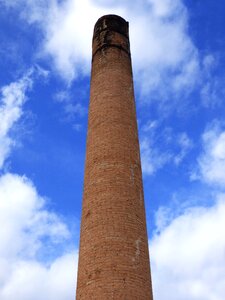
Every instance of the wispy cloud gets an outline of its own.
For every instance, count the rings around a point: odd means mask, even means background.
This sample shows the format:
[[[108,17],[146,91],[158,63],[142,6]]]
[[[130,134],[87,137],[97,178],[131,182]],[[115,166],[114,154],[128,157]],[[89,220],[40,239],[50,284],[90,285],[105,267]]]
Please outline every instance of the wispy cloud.
[[[24,105],[28,98],[26,93],[31,90],[34,82],[34,78],[40,77],[44,78],[48,77],[48,71],[44,70],[40,66],[36,65],[28,70],[21,78],[16,81],[4,86],[0,90],[0,121],[1,119],[0,128],[0,170],[3,166],[5,161],[9,155],[12,149],[17,143],[17,139],[12,133],[12,128],[15,129],[15,127],[23,115],[24,111]]]
[[[54,97],[57,102],[62,104],[64,112],[64,116],[67,121],[75,121],[77,116],[82,117],[87,114],[87,109],[79,102],[74,102],[73,97],[70,95],[69,90],[65,90],[58,92]]]
[[[31,71],[30,71],[19,80],[1,88],[0,111],[0,117],[1,121],[0,128],[0,170],[4,163],[10,152],[11,148],[15,145],[16,141],[11,138],[10,134],[10,130],[21,117],[23,113],[23,105],[26,100],[26,91],[32,87]]]
[[[203,105],[208,108],[213,108],[221,106],[222,103],[225,96],[225,90],[224,83],[225,79],[224,75],[219,75],[217,74],[218,68],[219,63],[220,65],[220,60],[218,57],[214,56],[211,54],[205,56],[202,63],[202,67],[204,75],[203,80],[202,86],[200,90],[200,94],[202,101]]]
[[[141,141],[140,146],[141,150],[141,154],[142,172],[147,175],[151,175],[155,173],[157,170],[162,168],[166,163],[170,161],[171,157],[171,154],[167,152],[161,152],[157,147],[152,145],[150,140],[147,138],[145,138]]]
[[[148,122],[141,127],[141,140],[140,144],[141,152],[142,170],[144,174],[148,175],[152,175],[160,169],[164,167],[168,164],[172,164],[177,167],[181,164],[192,149],[193,148],[193,144],[186,132],[176,133],[170,128],[163,128],[159,121],[154,120]]]
[[[208,125],[202,137],[202,152],[198,159],[198,167],[197,171],[193,172],[191,179],[199,179],[207,183],[222,187],[225,187],[225,138],[224,122],[219,122],[218,120],[214,120],[213,122]]]
[[[179,165],[183,160],[188,153],[193,147],[193,143],[189,137],[188,137],[187,133],[183,132],[184,133],[179,134],[177,139],[177,143],[179,147],[180,145],[180,153],[179,153],[173,157],[175,165]]]

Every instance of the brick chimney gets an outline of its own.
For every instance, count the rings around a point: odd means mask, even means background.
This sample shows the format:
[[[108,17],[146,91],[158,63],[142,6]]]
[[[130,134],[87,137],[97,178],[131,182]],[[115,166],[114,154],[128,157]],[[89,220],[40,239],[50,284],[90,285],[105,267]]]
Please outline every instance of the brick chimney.
[[[119,300],[153,300],[152,291],[146,224],[140,155],[135,106],[128,26],[128,22],[116,15],[106,15],[99,19],[94,27],[91,82],[88,129],[82,215],[78,272],[76,299]]]

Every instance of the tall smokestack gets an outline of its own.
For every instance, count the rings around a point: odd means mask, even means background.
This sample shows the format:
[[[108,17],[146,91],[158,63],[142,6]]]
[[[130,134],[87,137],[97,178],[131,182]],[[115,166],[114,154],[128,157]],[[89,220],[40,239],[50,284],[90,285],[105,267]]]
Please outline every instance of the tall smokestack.
[[[91,299],[106,300],[113,299],[123,300],[140,299],[153,300],[152,292],[144,202],[141,165],[134,96],[128,27],[128,22],[116,15],[107,15],[100,18],[95,25],[93,38],[92,69],[87,144],[81,230],[77,287],[76,299]]]

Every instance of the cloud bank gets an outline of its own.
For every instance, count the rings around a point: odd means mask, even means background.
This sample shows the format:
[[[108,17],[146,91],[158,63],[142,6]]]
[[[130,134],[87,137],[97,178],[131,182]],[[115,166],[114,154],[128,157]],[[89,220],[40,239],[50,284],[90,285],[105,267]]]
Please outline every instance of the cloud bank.
[[[156,300],[204,300],[223,299],[225,294],[225,280],[224,276],[225,252],[225,239],[223,229],[225,226],[225,194],[217,195],[215,205],[209,208],[197,207],[187,209],[183,214],[176,218],[168,225],[161,229],[160,233],[154,236],[150,244],[151,263],[153,280],[154,294]],[[171,218],[165,215],[166,220]]]
[[[164,207],[159,208],[156,215],[156,228],[155,233],[150,243],[151,261],[155,299],[160,300],[206,300],[223,299],[225,294],[225,280],[223,267],[225,264],[225,238],[224,234],[225,220],[225,196],[224,192],[225,184],[224,176],[225,164],[225,142],[224,123],[217,120],[215,120],[207,126],[205,131],[202,136],[202,147],[201,152],[197,161],[198,173],[194,178],[200,180],[204,183],[204,187],[209,188],[214,198],[213,204],[207,207],[199,206],[188,206],[188,201],[182,209],[184,203],[178,202],[180,210],[178,215],[174,212],[174,208]]]
[[[36,189],[32,182],[24,176],[8,173],[0,177],[0,298],[3,300],[9,300],[16,299],[20,300],[41,299],[55,299],[60,300],[69,299],[73,299],[75,294],[76,260],[76,252],[72,250],[70,233],[65,223],[60,219],[58,215],[48,210],[45,199],[38,194]],[[58,254],[56,249],[63,244],[63,249]]]

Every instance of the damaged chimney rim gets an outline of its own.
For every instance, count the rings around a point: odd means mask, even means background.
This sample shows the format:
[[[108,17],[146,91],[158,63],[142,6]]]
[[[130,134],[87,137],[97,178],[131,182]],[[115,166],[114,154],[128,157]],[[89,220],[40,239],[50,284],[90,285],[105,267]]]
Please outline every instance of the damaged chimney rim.
[[[129,23],[123,18],[117,15],[111,14],[107,15],[105,15],[98,19],[98,20],[95,25],[94,29],[94,33],[93,37],[95,38],[98,35],[103,31],[107,30],[110,31],[114,31],[119,33],[123,35],[127,38],[129,38]]]

